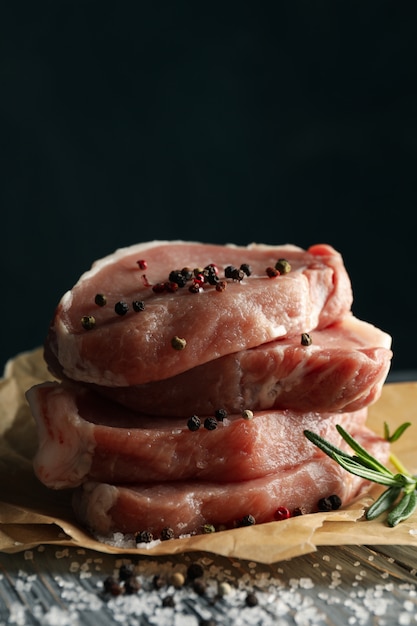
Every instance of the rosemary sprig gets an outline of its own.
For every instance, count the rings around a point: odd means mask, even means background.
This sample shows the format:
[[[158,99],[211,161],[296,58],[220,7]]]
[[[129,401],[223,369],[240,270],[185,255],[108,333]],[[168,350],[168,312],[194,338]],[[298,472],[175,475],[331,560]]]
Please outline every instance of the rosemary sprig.
[[[371,520],[390,510],[387,516],[388,526],[393,527],[410,516],[417,508],[417,477],[410,474],[393,454],[392,461],[398,472],[394,473],[370,454],[346,431],[339,425],[335,426],[339,433],[356,454],[351,455],[343,451],[316,434],[308,430],[304,430],[304,435],[321,450],[345,469],[351,473],[373,482],[384,485],[387,487],[369,508],[366,513],[366,519]],[[388,441],[396,441],[411,423],[406,423],[401,426],[391,435],[388,427],[385,423],[384,429],[385,437]]]

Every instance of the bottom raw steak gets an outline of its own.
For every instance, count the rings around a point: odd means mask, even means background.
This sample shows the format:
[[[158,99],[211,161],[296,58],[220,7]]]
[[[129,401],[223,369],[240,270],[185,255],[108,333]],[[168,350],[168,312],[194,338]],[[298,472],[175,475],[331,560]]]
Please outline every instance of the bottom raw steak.
[[[256,523],[273,522],[278,507],[285,506],[292,512],[301,507],[305,513],[318,511],[318,502],[321,498],[336,495],[341,499],[342,505],[346,505],[368,486],[368,482],[347,472],[328,457],[321,454],[290,469],[256,479],[234,483],[216,483],[196,481],[176,481],[151,485],[146,483],[128,486],[91,482],[85,483],[74,492],[73,501],[74,512],[79,521],[88,527],[97,535],[106,536],[113,532],[136,533],[144,530],[150,531],[156,539],[165,528],[171,528],[175,536],[202,532],[204,524],[232,527],[246,516],[252,515]],[[373,455],[384,463],[388,456],[388,444],[364,427],[360,431],[351,433]]]

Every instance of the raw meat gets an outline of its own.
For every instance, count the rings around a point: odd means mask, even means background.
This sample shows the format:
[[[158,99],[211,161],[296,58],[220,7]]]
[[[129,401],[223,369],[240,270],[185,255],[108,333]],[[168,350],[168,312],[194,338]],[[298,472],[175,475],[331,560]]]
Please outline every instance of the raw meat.
[[[343,319],[322,330],[311,331],[312,345],[301,346],[300,335],[270,342],[261,346],[221,357],[170,378],[138,386],[112,388],[101,386],[95,387],[99,392],[128,407],[149,414],[169,416],[182,416],[194,413],[207,416],[220,407],[231,413],[239,413],[243,410],[289,409],[297,411],[354,411],[375,402],[379,397],[391,363],[391,336],[372,325],[347,314]]]
[[[122,249],[96,263],[61,300],[56,310],[45,345],[45,357],[51,370],[56,376],[108,386],[130,386],[168,378],[227,354],[257,346],[275,339],[326,327],[349,311],[352,303],[351,284],[340,254],[327,244],[312,246],[307,251],[291,245],[281,246],[252,245],[245,247],[212,245],[199,243],[155,241]],[[222,291],[205,282],[197,293],[191,293],[187,287],[155,293],[150,285],[166,283],[171,271],[187,267],[200,269],[215,263],[222,277],[227,266],[232,265],[238,268],[244,263],[251,265],[252,273],[241,280],[228,278],[226,288]],[[266,273],[266,267],[273,267],[279,258],[286,258],[292,267],[290,272],[271,278]],[[115,304],[121,301],[127,303],[130,310],[124,315],[115,314]],[[84,328],[80,320],[91,315],[96,320],[90,331]],[[173,349],[171,342],[174,337],[186,340],[186,348]],[[132,301],[144,302],[145,309],[138,312],[132,310]],[[95,303],[96,294],[104,294],[107,302],[103,307]],[[137,263],[146,260],[147,269],[142,271]]]
[[[189,430],[186,418],[180,419],[142,416],[115,404],[78,385],[71,387],[52,382],[34,386],[26,395],[37,423],[38,449],[34,461],[35,473],[46,486],[57,489],[77,486],[87,480],[112,483],[163,482],[177,480],[243,481],[285,470],[320,453],[302,434],[305,429],[313,430],[336,445],[342,442],[334,424],[340,424],[347,429],[359,429],[366,423],[367,409],[348,413],[318,414],[314,412],[299,414],[289,411],[270,411],[256,412],[250,421],[239,415],[229,416],[212,431],[202,425],[195,433]]]
[[[341,498],[343,506],[347,504],[369,485],[366,481],[347,472],[327,456],[318,456],[287,470],[253,480],[236,483],[212,483],[191,481],[151,484],[147,483],[130,486],[121,486],[92,482],[85,483],[74,492],[73,505],[78,520],[91,529],[94,533],[105,536],[113,532],[133,533],[149,529],[157,539],[165,526],[171,528],[176,535],[201,532],[204,524],[232,526],[246,515],[252,515],[258,524],[273,521],[275,512],[279,506],[286,506],[291,512],[300,506],[307,512],[316,512],[319,499],[335,494]],[[372,454],[385,463],[388,453],[388,443],[378,438],[370,432],[362,429],[360,437],[357,432],[353,434]]]

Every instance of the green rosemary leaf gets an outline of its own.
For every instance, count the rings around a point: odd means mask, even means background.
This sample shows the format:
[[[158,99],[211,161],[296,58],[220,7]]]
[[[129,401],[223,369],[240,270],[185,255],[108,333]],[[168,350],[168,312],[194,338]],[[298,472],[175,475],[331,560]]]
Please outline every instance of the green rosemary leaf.
[[[339,425],[336,425],[337,430],[342,437],[348,444],[357,454],[363,465],[370,468],[375,470],[388,476],[393,476],[393,473],[381,463],[374,457],[368,453],[366,449],[361,446],[352,436]]]
[[[390,527],[396,526],[397,524],[411,516],[412,513],[416,510],[417,506],[417,497],[416,490],[414,489],[411,491],[405,492],[403,496],[397,505],[390,512],[387,517],[387,522]]]
[[[399,438],[407,428],[411,426],[411,422],[406,422],[402,424],[396,429],[392,435],[391,436],[389,428],[388,423],[384,422],[384,438],[391,443],[397,441]]]
[[[350,455],[343,451],[338,448],[323,438],[319,435],[313,432],[308,430],[304,430],[304,435],[314,444],[326,454],[335,460],[335,455],[346,457],[350,459]]]
[[[353,457],[339,456],[336,453],[332,458],[336,461],[345,469],[349,472],[370,481],[388,486],[393,486],[397,485],[401,488],[403,485],[403,480],[392,474],[390,476],[379,471],[363,465]]]
[[[374,519],[389,509],[395,502],[400,494],[402,489],[401,486],[394,485],[384,491],[373,503],[368,509],[366,513],[366,519],[370,520]]]

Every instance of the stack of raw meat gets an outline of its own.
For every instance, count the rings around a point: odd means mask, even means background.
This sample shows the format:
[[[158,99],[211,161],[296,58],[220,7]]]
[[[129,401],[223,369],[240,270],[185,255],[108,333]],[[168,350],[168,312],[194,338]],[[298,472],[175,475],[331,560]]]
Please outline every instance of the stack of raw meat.
[[[74,488],[73,505],[77,518],[99,536],[115,532],[145,533],[154,539],[274,520],[284,515],[317,512],[321,501],[346,504],[369,486],[364,480],[349,474],[306,439],[303,430],[313,430],[338,446],[344,446],[334,425],[341,424],[373,454],[385,462],[389,445],[366,427],[367,409],[380,395],[392,358],[390,335],[352,315],[352,287],[341,256],[329,245],[316,245],[306,250],[293,246],[250,245],[246,247],[155,241],[122,249],[96,263],[61,300],[55,312],[45,344],[45,358],[51,372],[61,382],[46,382],[29,390],[27,396],[38,430],[38,449],[33,466],[40,481],[52,489]]]

